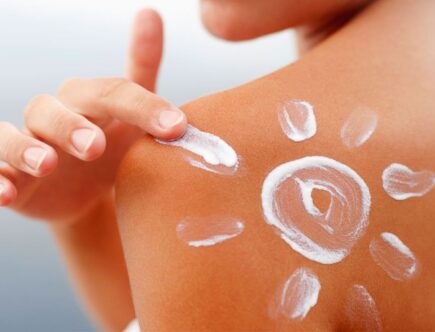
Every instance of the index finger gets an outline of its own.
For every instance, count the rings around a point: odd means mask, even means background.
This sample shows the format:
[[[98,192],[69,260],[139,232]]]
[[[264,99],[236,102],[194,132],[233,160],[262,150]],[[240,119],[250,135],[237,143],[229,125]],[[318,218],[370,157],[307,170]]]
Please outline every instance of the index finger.
[[[137,126],[153,136],[164,139],[174,139],[179,137],[184,134],[187,124],[186,117],[182,111],[164,99],[149,91],[137,84],[122,78],[104,78],[102,79],[73,79],[67,82],[61,89],[58,94],[60,99],[67,105],[73,108],[80,113],[92,119],[103,121],[109,117],[116,119],[129,124]]]
[[[155,91],[156,82],[163,50],[163,23],[159,14],[153,9],[147,8],[138,12],[135,19],[129,50],[128,63],[128,74],[130,79],[135,82],[144,87],[150,91]]]

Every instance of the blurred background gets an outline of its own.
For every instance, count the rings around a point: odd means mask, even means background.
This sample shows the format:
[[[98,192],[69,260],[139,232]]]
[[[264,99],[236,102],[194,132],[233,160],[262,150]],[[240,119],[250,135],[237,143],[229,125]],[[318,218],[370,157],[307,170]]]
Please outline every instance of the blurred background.
[[[229,43],[215,39],[204,30],[199,19],[197,0],[0,0],[0,118],[22,127],[22,111],[29,99],[36,94],[47,93],[54,94],[58,86],[68,77],[123,76],[126,54],[132,19],[138,9],[148,6],[158,9],[162,15],[165,23],[165,52],[157,92],[177,105],[203,95],[232,87],[262,76],[287,64],[296,58],[293,33],[289,31],[242,43]],[[74,295],[60,257],[47,229],[43,223],[28,220],[4,209],[0,211],[0,331],[50,331],[63,332],[95,331]]]

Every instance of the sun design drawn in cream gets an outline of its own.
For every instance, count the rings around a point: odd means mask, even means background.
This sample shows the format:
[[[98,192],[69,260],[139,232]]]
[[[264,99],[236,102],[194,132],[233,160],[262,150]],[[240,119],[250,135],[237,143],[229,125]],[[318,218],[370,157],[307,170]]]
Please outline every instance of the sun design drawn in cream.
[[[325,156],[309,156],[289,161],[274,168],[264,179],[261,195],[264,219],[290,248],[307,258],[321,264],[337,264],[348,256],[356,242],[364,235],[369,225],[371,202],[370,190],[361,176],[349,166]],[[221,138],[189,126],[187,134],[177,141],[163,143],[183,148],[189,152],[185,159],[192,165],[206,171],[222,175],[234,175],[238,173],[240,157],[232,147]],[[322,285],[314,272],[301,266],[289,276],[286,282],[280,285],[269,309],[272,318],[283,318],[302,321],[316,304]],[[419,266],[414,254],[398,236],[389,232],[383,232],[371,240],[370,253],[374,261],[394,280],[408,280],[414,278]],[[213,216],[213,231],[197,220],[188,217],[177,226],[177,234],[182,241],[193,247],[216,245],[240,235],[245,227],[243,222],[231,216]],[[426,195],[435,185],[435,173],[428,171],[414,171],[403,165],[392,163],[382,174],[383,185],[387,194],[394,199],[401,200]],[[280,105],[277,120],[284,134],[293,142],[300,142],[314,137],[318,128],[313,106],[308,101],[292,100]],[[375,301],[363,285],[356,284],[349,288],[346,313],[350,321],[371,331],[380,331],[382,327]],[[351,113],[344,123],[340,133],[343,144],[350,149],[359,148],[368,141],[375,131],[378,120],[377,114],[366,108],[358,108]],[[312,195],[315,190],[324,191],[330,198],[328,207],[323,212],[316,206]],[[359,312],[356,316],[355,307]]]

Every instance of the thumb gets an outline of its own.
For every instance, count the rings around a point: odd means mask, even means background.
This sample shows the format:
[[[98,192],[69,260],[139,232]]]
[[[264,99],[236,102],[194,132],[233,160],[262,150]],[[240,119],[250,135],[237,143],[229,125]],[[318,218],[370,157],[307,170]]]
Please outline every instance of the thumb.
[[[136,16],[133,27],[133,31],[129,50],[128,63],[128,78],[150,91],[155,91],[158,72],[163,50],[163,23],[159,14],[154,9],[142,9]]]

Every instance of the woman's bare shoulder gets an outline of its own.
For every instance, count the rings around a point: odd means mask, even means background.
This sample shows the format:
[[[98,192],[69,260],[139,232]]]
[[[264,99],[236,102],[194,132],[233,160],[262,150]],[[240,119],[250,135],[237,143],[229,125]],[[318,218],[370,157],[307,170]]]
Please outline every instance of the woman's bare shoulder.
[[[397,318],[410,308],[390,299],[399,296],[429,317],[431,313],[429,304],[435,297],[430,277],[434,273],[428,246],[435,233],[427,216],[434,214],[433,192],[405,201],[396,200],[385,191],[382,178],[384,172],[391,164],[401,164],[415,171],[434,169],[430,136],[424,117],[414,117],[414,122],[406,131],[418,145],[411,144],[397,128],[405,119],[393,119],[380,110],[364,105],[347,110],[315,95],[309,97],[307,92],[285,97],[280,88],[271,89],[278,82],[272,77],[266,82],[260,82],[227,92],[203,98],[184,107],[195,129],[219,137],[238,154],[238,169],[233,173],[219,174],[222,170],[206,162],[203,157],[177,146],[167,146],[146,138],[136,144],[125,159],[118,178],[118,214],[132,280],[133,290],[139,293],[136,305],[144,315],[141,322],[145,327],[166,330],[190,327],[200,330],[236,330],[241,327],[247,330],[267,330],[271,328],[337,329],[350,327],[346,314],[346,303],[371,296],[384,326],[394,328]],[[366,215],[364,230],[346,250],[345,257],[332,262],[306,252],[297,249],[296,239],[284,241],[286,227],[277,226],[265,202],[265,182],[274,187],[272,172],[280,167],[298,171],[300,181],[319,185],[313,189],[338,187],[336,194],[353,186],[360,194],[352,199],[367,199],[363,191],[368,190],[371,204],[364,210],[360,205],[358,213],[349,208],[335,213]],[[316,303],[301,324],[298,320],[281,321],[271,318],[270,308],[278,290],[301,268],[313,274],[321,286]],[[401,283],[393,279],[379,264],[370,248],[381,242],[383,233],[393,234],[412,251],[419,267],[416,277]],[[215,226],[216,220],[224,222],[232,238],[217,245],[209,246],[195,240],[204,230],[181,231],[199,221]],[[288,200],[295,212],[283,210],[291,218],[309,219],[310,215],[301,209],[301,188],[289,185]],[[306,128],[298,125],[298,111],[313,110],[316,126],[315,134],[297,142]],[[311,181],[303,167],[311,166],[329,170],[348,177],[324,182],[321,170],[310,175],[318,177]],[[410,326],[419,326],[417,311],[400,320]],[[336,196],[329,198],[320,195],[315,201],[325,209]],[[316,229],[310,238],[317,236]]]
[[[435,214],[433,183],[435,140],[435,101],[428,86],[434,86],[433,63],[408,58],[402,44],[390,42],[400,18],[390,14],[387,20],[365,19],[369,26],[362,30],[360,22],[338,34],[296,64],[244,86],[197,100],[184,107],[194,131],[177,146],[160,144],[149,138],[139,141],[129,152],[120,169],[117,184],[118,217],[137,310],[142,329],[159,330],[257,331],[275,329],[316,330],[364,329],[375,330],[382,324],[386,330],[415,329],[423,330],[435,326],[432,302],[435,298],[432,240],[435,235],[435,228],[429,217]],[[417,41],[426,37],[418,28],[402,37]],[[373,37],[365,48],[358,47],[362,32]],[[304,294],[301,307],[290,301],[299,291]],[[194,139],[199,136],[209,142],[210,151]],[[198,223],[212,226],[211,230],[198,227]],[[377,33],[382,27],[384,34]]]

